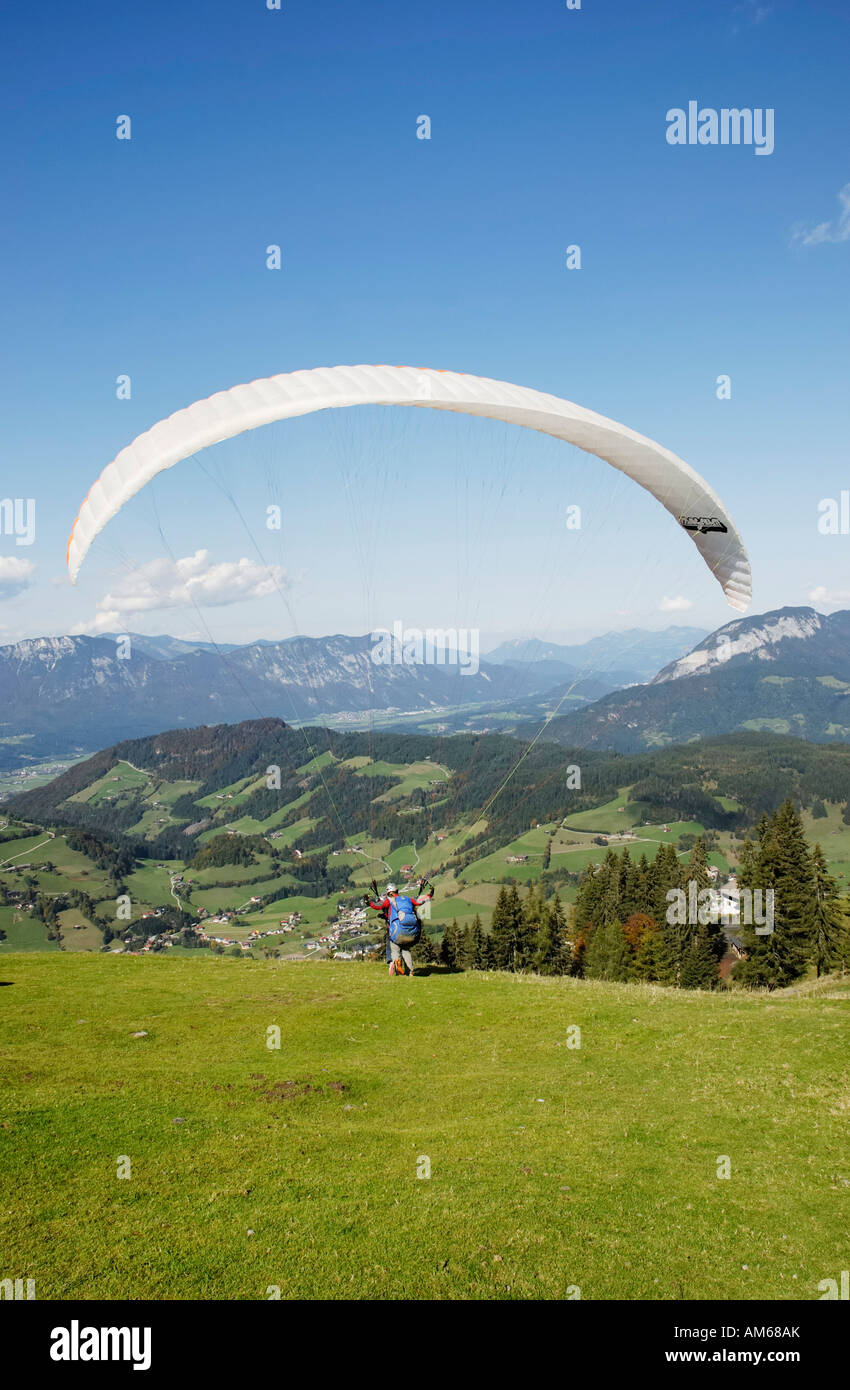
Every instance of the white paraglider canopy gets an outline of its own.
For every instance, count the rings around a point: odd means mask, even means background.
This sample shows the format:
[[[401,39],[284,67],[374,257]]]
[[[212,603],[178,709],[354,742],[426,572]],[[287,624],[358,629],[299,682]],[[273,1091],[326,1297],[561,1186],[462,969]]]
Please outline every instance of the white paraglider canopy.
[[[68,542],[67,563],[74,583],[84,558],[97,535],[121,507],[160,472],[214,444],[269,423],[321,411],[363,405],[413,406],[458,412],[514,424],[558,438],[596,456],[628,476],[657,499],[688,532],[732,607],[745,612],[751,600],[751,575],[749,561],[740,536],[719,497],[691,467],[667,449],[619,423],[563,399],[528,388],[456,372],[399,366],[363,365],[305,370],[273,376],[217,393],[163,419],[120,451],[93,485],[79,511]]]

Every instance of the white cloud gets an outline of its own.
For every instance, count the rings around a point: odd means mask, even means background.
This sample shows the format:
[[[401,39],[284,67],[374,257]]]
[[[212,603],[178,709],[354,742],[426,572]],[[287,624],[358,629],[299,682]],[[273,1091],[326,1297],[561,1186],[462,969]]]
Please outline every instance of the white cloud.
[[[250,599],[261,598],[290,587],[291,583],[284,569],[277,565],[264,566],[243,558],[238,561],[212,562],[208,550],[199,550],[193,555],[174,560],[162,558],[144,564],[123,579],[99,601],[97,615],[91,622],[77,625],[73,630],[75,634],[110,632],[126,625],[133,615],[144,612],[193,606],[224,606]]]
[[[674,597],[663,597],[658,605],[660,612],[670,613],[687,611],[693,607],[692,601],[683,596],[679,595]]]
[[[830,221],[824,222],[808,229],[802,226],[795,228],[792,234],[792,243],[798,242],[804,245],[813,245],[827,243],[841,243],[850,240],[850,182],[839,191],[838,198],[840,209],[838,217]]]
[[[773,5],[766,3],[762,0],[744,0],[743,5],[739,5],[733,12],[734,16],[740,15],[742,22],[745,26],[756,26],[765,21],[771,14],[773,10]],[[732,28],[732,34],[737,35],[740,31],[740,27],[736,21]]]
[[[29,587],[32,576],[35,570],[35,566],[32,561],[15,556],[0,556],[0,600],[15,597]]]
[[[824,586],[818,586],[809,593],[809,602],[829,606],[841,606],[850,603],[850,590],[831,590]]]

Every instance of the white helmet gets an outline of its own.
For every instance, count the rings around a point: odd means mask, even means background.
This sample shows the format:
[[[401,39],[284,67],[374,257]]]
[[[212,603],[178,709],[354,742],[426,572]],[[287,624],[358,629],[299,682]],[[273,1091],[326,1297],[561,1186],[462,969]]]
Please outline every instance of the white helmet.
[[[398,891],[396,883],[390,883],[387,885],[386,892],[387,894],[391,893],[395,893]]]

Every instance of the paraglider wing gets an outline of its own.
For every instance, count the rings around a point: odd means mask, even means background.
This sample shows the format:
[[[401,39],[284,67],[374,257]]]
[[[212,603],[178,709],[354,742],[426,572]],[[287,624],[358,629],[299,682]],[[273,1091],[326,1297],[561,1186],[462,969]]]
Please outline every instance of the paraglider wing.
[[[75,520],[68,545],[67,557],[72,583],[93,540],[119,509],[157,474],[213,444],[269,423],[332,408],[379,404],[448,410],[510,423],[551,435],[599,457],[649,491],[690,535],[733,608],[745,611],[751,599],[750,565],[740,537],[720,498],[695,471],[670,451],[621,424],[561,398],[500,381],[453,372],[422,368],[362,365],[312,369],[274,376],[220,392],[166,417],[125,447],[94,483]]]

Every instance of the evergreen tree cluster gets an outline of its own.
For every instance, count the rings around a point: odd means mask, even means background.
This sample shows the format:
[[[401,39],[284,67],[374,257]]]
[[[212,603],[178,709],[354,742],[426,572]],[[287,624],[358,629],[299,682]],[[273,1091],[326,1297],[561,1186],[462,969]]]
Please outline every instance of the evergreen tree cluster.
[[[690,912],[677,911],[674,893],[699,893],[710,886],[705,840],[697,837],[686,862],[681,860],[672,844],[663,844],[651,862],[644,855],[635,863],[626,847],[620,855],[610,849],[601,865],[589,865],[582,877],[573,916],[574,972],[593,978],[621,981],[636,980],[690,988],[714,988],[719,981],[719,964],[727,948],[720,922],[689,921]]]
[[[494,910],[489,934],[485,932],[479,916],[461,930],[455,920],[446,926],[437,959],[451,969],[478,970],[530,971],[548,975],[571,973],[572,957],[565,912],[558,896],[546,901],[538,885],[531,885],[523,900],[516,886],[501,888]]]
[[[68,847],[86,856],[99,868],[106,871],[114,880],[119,880],[132,871],[135,866],[135,857],[132,847],[126,843],[120,844],[112,843],[100,836],[94,836],[81,829],[67,829],[64,834]]]
[[[229,835],[225,833],[214,837],[188,862],[187,868],[199,870],[230,865],[251,866],[257,862],[255,852],[268,852],[269,846],[262,837],[245,835]]]
[[[745,841],[740,853],[740,887],[763,892],[774,891],[773,933],[759,934],[752,924],[741,929],[747,957],[736,968],[736,980],[752,986],[781,987],[796,981],[813,966],[818,977],[850,963],[850,936],[836,881],[829,875],[826,859],[819,843],[811,851],[806,841],[802,821],[792,801],[787,799],[774,814],[762,816],[753,839]]]
[[[685,862],[670,843],[661,846],[655,858],[634,860],[626,847],[620,854],[610,849],[601,864],[589,865],[581,877],[577,899],[568,922],[558,896],[548,902],[540,885],[531,885],[523,898],[516,886],[502,887],[494,910],[490,934],[483,933],[479,917],[462,931],[455,922],[446,928],[438,959],[452,969],[489,969],[575,975],[597,980],[654,982],[686,989],[713,989],[719,984],[719,966],[728,946],[721,919],[714,921],[703,892],[711,886],[705,840],[697,836]],[[742,845],[739,885],[761,904],[749,922],[733,929],[745,954],[736,967],[735,980],[747,986],[775,988],[790,984],[813,969],[818,976],[850,965],[850,922],[820,844],[809,850],[799,814],[789,799],[771,816],[762,816],[755,837]],[[773,891],[772,932],[758,932],[757,927],[765,924],[768,889]]]

